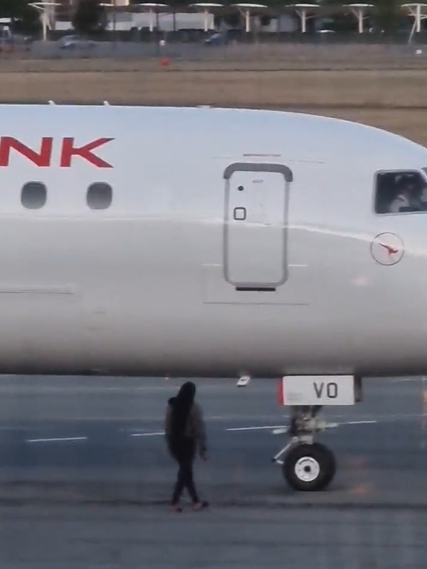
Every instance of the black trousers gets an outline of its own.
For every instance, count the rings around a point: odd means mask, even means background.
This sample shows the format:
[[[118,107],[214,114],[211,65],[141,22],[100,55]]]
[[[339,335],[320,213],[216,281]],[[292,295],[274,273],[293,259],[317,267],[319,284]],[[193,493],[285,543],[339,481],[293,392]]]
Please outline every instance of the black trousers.
[[[195,441],[192,439],[186,438],[178,442],[175,442],[172,446],[172,453],[179,466],[176,483],[175,484],[172,500],[172,504],[176,504],[179,502],[182,492],[186,488],[193,503],[199,502],[199,498],[195,486],[193,478],[193,463],[195,459],[196,449]]]

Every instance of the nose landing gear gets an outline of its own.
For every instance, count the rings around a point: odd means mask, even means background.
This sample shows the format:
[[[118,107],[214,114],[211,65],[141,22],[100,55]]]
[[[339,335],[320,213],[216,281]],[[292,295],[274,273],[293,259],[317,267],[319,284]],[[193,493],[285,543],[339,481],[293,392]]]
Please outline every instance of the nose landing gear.
[[[291,436],[291,441],[273,458],[274,462],[281,465],[284,478],[291,488],[298,491],[319,491],[325,489],[332,481],[336,472],[336,461],[334,455],[330,449],[324,445],[314,441],[315,432],[323,431],[326,427],[326,423],[319,420],[317,416],[323,406],[293,406],[292,411],[291,425],[286,433]]]
[[[295,446],[288,452],[283,465],[283,474],[286,481],[290,487],[298,491],[320,491],[326,488],[332,481],[336,472],[336,463],[334,455],[330,449],[321,443],[314,443],[312,444],[300,444]]]

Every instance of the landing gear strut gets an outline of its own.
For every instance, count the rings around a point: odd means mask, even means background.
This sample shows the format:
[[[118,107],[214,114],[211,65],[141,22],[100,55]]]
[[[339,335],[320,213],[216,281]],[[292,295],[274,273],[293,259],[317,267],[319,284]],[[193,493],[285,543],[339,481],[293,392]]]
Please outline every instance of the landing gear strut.
[[[313,441],[316,433],[322,431],[326,428],[326,423],[319,420],[318,415],[323,406],[291,406],[291,424],[287,432],[291,440],[272,460],[281,465],[284,477],[289,486],[295,490],[302,491],[319,491],[325,489],[334,478],[336,470],[336,462],[333,453],[324,445]]]
[[[318,415],[323,406],[350,406],[362,401],[362,378],[358,375],[333,375],[303,376],[290,375],[282,377],[279,383],[278,398],[280,406],[289,406],[291,411],[291,423],[288,430],[275,430],[276,434],[285,433],[292,439],[272,460],[281,465],[284,477],[291,488],[301,491],[317,491],[325,489],[332,481],[336,472],[336,462],[333,453],[324,445],[314,441],[315,435],[331,426],[324,421],[319,420]]]

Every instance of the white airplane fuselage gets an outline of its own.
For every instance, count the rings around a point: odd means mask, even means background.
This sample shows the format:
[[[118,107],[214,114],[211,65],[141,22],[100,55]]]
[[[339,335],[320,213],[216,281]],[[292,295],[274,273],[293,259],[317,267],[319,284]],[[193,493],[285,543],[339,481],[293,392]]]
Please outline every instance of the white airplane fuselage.
[[[291,113],[214,109],[42,106],[4,106],[0,106],[0,373],[149,375],[278,377],[287,374],[342,374],[381,375],[420,374],[427,370],[427,212],[378,216],[374,210],[375,175],[378,171],[417,170],[427,167],[427,150],[403,138],[372,128],[334,119]],[[87,188],[96,182],[112,187],[112,204],[105,209],[91,209],[87,203]],[[46,186],[46,203],[37,209],[27,209],[21,198],[22,187],[32,182]],[[377,236],[385,233],[390,244],[378,242]],[[393,249],[393,243],[402,243],[402,250]]]

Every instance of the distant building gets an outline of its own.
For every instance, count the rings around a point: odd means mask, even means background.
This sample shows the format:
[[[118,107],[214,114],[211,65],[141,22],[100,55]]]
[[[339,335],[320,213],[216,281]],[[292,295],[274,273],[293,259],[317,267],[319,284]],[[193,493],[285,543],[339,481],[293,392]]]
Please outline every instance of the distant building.
[[[105,3],[116,7],[114,17],[112,10],[108,9],[109,29],[115,28],[116,30],[127,31],[134,29],[155,29],[166,32],[192,29],[211,30],[218,28],[223,29],[228,27],[221,18],[220,26],[213,13],[206,16],[200,11],[185,11],[184,5],[181,7],[177,6],[175,15],[165,9],[154,15],[136,6],[145,0],[101,0]],[[299,18],[287,13],[275,17],[271,15],[264,17],[254,15],[251,19],[251,28],[259,31],[274,33],[278,31],[285,32],[293,32],[301,28]],[[52,24],[57,31],[67,31],[72,29],[71,19],[80,0],[51,0],[61,5],[56,7],[55,15],[52,19]],[[168,0],[163,0],[166,5]]]

